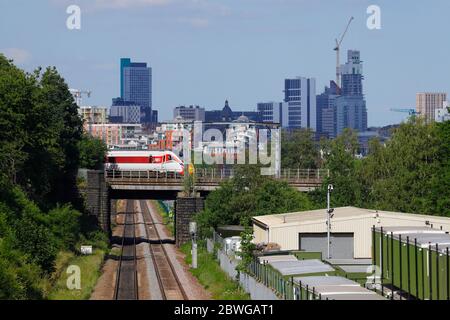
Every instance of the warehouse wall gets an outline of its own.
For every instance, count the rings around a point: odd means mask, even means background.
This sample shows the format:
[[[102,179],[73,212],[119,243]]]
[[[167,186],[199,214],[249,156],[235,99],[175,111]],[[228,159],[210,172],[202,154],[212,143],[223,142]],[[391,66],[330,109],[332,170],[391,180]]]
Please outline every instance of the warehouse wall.
[[[371,216],[369,217],[365,217],[346,219],[333,219],[331,224],[333,233],[354,233],[354,252],[355,258],[371,258],[371,228],[376,222],[374,218]],[[289,226],[275,226],[270,229],[270,237],[269,241],[277,243],[280,245],[282,250],[298,250],[299,240],[299,233],[323,233],[327,231],[325,221],[326,219],[312,223],[291,225]]]
[[[377,217],[375,212],[352,217],[340,218],[333,218],[331,224],[333,233],[354,233],[354,258],[371,258],[372,254],[372,237],[371,230],[374,224],[376,227],[409,226],[427,226],[426,221],[429,221],[429,226],[433,225],[433,228],[450,232],[450,218],[432,216],[408,214],[379,211]],[[271,226],[270,233],[255,224],[254,227],[255,243],[262,243],[273,242],[279,244],[282,250],[299,250],[299,233],[322,233],[326,232],[326,219],[303,222],[289,223]]]
[[[260,243],[266,243],[269,241],[268,236],[268,231],[255,224],[253,226],[254,241],[253,242],[257,244]]]

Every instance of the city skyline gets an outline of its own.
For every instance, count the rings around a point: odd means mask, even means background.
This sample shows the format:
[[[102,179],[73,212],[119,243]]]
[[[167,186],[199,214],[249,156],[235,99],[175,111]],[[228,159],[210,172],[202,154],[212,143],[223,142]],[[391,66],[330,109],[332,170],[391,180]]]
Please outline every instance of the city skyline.
[[[263,101],[281,101],[284,79],[300,76],[316,78],[316,93],[320,93],[330,80],[334,79],[335,67],[334,39],[342,32],[349,17],[354,15],[355,19],[341,48],[341,59],[345,59],[345,53],[349,48],[361,51],[364,58],[365,90],[370,127],[398,123],[408,115],[390,112],[391,108],[414,107],[416,92],[450,92],[450,86],[445,76],[445,58],[450,52],[450,45],[440,39],[436,31],[443,26],[450,4],[445,1],[434,0],[433,4],[383,1],[317,1],[312,2],[263,0],[257,5],[254,0],[221,2],[215,1],[159,1],[159,6],[152,1],[114,1],[116,8],[103,1],[40,1],[32,2],[20,0],[1,8],[0,51],[15,59],[18,65],[29,72],[38,66],[56,65],[72,88],[93,90],[92,98],[83,100],[87,104],[108,106],[112,98],[120,96],[118,60],[123,57],[147,62],[154,72],[153,107],[160,112],[160,120],[171,120],[173,108],[179,105],[199,105],[209,110],[219,108],[227,98],[232,105],[248,111],[256,110],[257,103]],[[82,8],[82,30],[69,31],[65,26],[66,7],[73,2]],[[382,15],[382,30],[370,30],[366,27],[367,7],[372,4],[380,5]],[[4,31],[12,28],[17,31],[13,35]],[[23,19],[11,19],[20,13]],[[267,22],[271,15],[280,17]],[[430,50],[433,45],[438,46],[440,50]],[[127,40],[126,46],[120,43],[120,39]],[[322,24],[317,24],[316,20],[322,17]],[[424,45],[417,45],[418,37]],[[53,37],[42,37],[50,33]]]

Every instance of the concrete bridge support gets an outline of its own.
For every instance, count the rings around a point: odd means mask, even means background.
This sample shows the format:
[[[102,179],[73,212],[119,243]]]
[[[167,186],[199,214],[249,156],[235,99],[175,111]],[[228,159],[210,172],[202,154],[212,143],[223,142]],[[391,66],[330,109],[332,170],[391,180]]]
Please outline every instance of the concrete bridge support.
[[[179,195],[176,200],[175,205],[175,232],[176,244],[178,247],[186,243],[191,241],[191,236],[189,233],[189,223],[194,220],[195,215],[199,212],[204,209],[204,198],[200,197],[186,197]]]

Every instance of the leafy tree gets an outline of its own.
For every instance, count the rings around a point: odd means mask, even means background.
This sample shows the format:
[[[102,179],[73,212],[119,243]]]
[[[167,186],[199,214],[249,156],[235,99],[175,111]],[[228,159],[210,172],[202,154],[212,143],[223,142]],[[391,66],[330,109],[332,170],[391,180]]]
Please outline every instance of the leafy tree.
[[[358,151],[358,142],[356,133],[350,129],[346,129],[342,134],[334,140],[328,141],[323,145],[325,168],[329,170],[330,176],[324,182],[322,186],[315,194],[315,199],[319,206],[324,207],[326,203],[327,184],[333,184],[334,188],[332,200],[332,205],[337,206],[360,205],[361,192],[357,173],[359,169],[359,165],[360,161],[355,158]]]
[[[386,144],[386,148],[375,147],[372,153],[364,162],[366,176],[371,178],[365,181],[371,185],[370,199],[374,207],[379,209],[426,214],[441,214],[436,206],[436,198],[441,197],[446,193],[437,195],[436,190],[442,175],[446,175],[448,170],[443,167],[438,154],[445,156],[445,148],[439,139],[436,124],[426,124],[421,118],[414,118],[394,131],[392,138]],[[449,184],[443,181],[444,186]]]
[[[320,160],[318,149],[314,142],[314,132],[309,129],[302,129],[291,132],[282,131],[281,155],[283,168],[298,169],[313,169],[318,168]]]
[[[236,171],[233,178],[222,183],[220,188],[210,193],[205,202],[205,210],[197,215],[197,221],[202,234],[207,234],[210,227],[216,227],[222,225],[238,225],[249,226],[251,223],[251,216],[273,214],[291,211],[299,211],[311,209],[311,203],[306,195],[290,187],[287,183],[274,180],[269,177],[260,175],[260,169],[256,166],[240,166]]]
[[[77,200],[76,176],[80,161],[80,148],[84,153],[82,160],[90,161],[96,167],[98,159],[103,159],[104,147],[94,140],[82,145],[82,125],[73,99],[64,80],[54,68],[47,68],[43,73],[40,68],[31,74],[22,71],[0,54],[0,299],[40,299],[44,297],[43,281],[53,270],[56,255],[58,250],[74,249],[75,244],[81,240],[100,246],[106,246],[105,234],[100,232],[89,217],[83,216],[76,210]]]
[[[105,143],[101,140],[88,135],[84,134],[79,144],[80,156],[80,167],[87,169],[98,170],[102,168],[107,151],[107,147]]]

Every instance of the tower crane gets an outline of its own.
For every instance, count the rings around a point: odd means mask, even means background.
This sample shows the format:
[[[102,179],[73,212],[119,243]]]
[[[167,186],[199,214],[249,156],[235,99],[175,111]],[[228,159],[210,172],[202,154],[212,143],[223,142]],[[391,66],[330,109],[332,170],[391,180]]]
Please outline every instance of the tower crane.
[[[411,116],[421,115],[420,114],[420,112],[418,112],[413,108],[391,108],[390,111],[394,112],[407,113]]]
[[[89,98],[91,97],[92,91],[81,90],[75,89],[71,89],[69,90],[73,96],[78,107],[81,107],[82,103],[82,96],[85,95]]]
[[[335,46],[334,51],[336,51],[336,83],[340,89],[341,86],[341,83],[340,78],[341,80],[340,69],[340,47],[349,29],[350,25],[354,19],[354,17],[352,16],[349,21],[345,30],[340,39],[341,40],[335,39],[336,43],[336,48]]]

